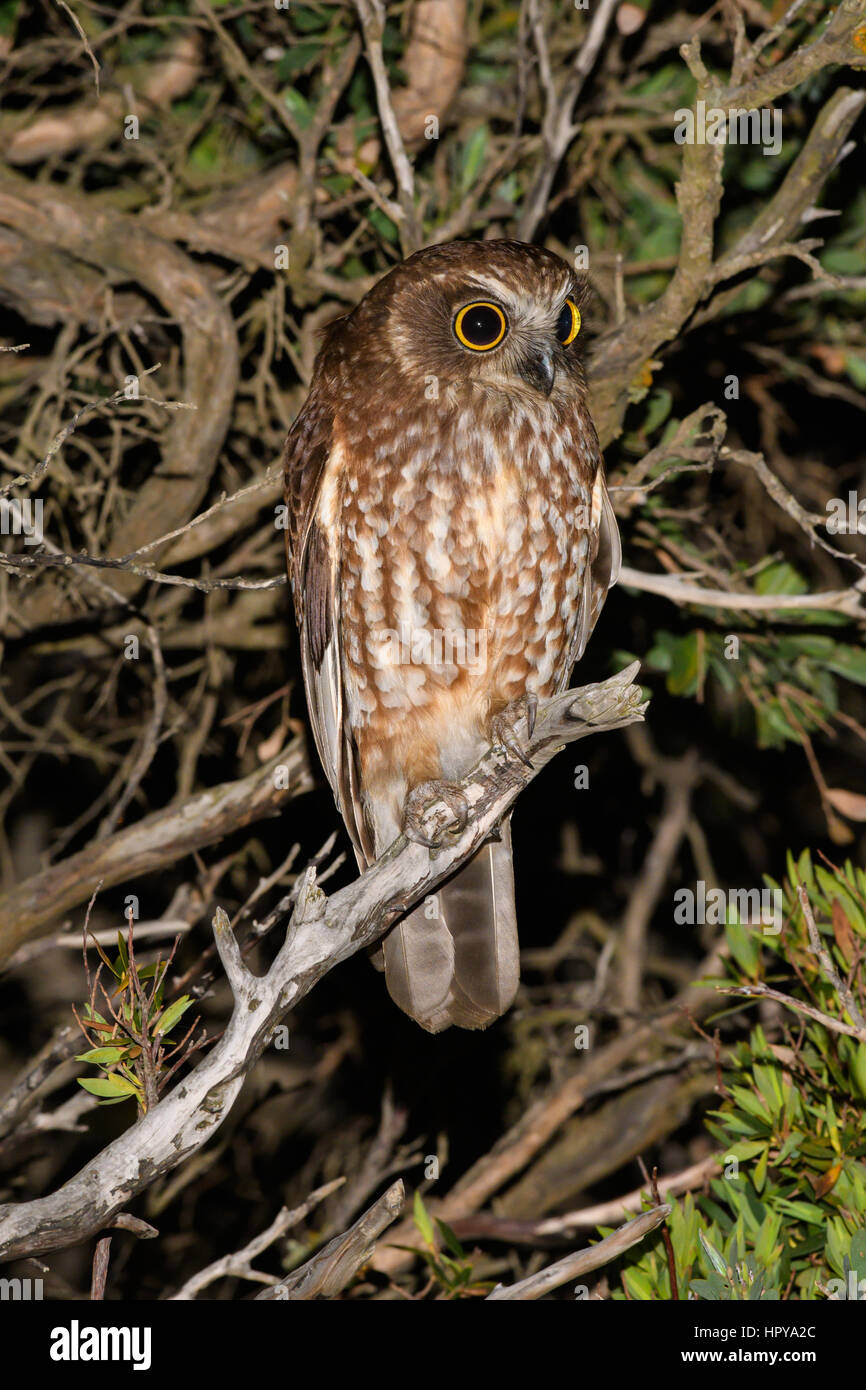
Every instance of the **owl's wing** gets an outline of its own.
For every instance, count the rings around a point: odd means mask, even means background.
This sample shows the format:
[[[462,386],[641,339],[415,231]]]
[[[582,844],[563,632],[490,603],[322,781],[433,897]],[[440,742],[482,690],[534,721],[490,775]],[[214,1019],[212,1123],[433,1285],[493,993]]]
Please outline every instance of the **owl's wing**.
[[[285,496],[288,510],[287,555],[298,628],[308,709],[317,750],[334,796],[356,850],[369,859],[374,857],[360,802],[356,751],[345,716],[340,643],[339,582],[339,557],[336,541],[318,524],[315,513],[322,482],[334,449],[334,413],[314,391],[289,432],[284,455]]]
[[[589,561],[581,595],[578,619],[568,670],[581,658],[602,608],[608,591],[617,581],[621,567],[622,553],[618,526],[605,482],[603,464],[599,461],[591,502]]]

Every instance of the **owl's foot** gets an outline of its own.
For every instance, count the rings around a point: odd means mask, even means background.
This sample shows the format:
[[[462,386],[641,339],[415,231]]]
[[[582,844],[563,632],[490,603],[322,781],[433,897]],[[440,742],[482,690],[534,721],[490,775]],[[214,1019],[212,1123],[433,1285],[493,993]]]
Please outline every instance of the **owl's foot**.
[[[466,826],[469,816],[468,803],[459,786],[454,783],[442,780],[431,780],[419,784],[407,794],[404,805],[403,830],[407,838],[432,849],[439,849],[448,837],[458,835]]]
[[[512,701],[508,706],[489,721],[488,732],[492,745],[503,750],[527,766],[532,767],[531,759],[525,754],[516,732],[524,719],[528,738],[531,738],[534,731],[538,706],[538,697],[532,693],[527,693]]]

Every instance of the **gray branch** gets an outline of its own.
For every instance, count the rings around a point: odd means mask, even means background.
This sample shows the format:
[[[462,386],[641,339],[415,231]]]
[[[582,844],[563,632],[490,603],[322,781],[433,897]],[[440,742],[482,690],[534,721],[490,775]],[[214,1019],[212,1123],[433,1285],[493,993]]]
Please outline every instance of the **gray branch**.
[[[626,1223],[597,1244],[569,1255],[512,1286],[497,1286],[485,1301],[518,1300],[534,1300],[570,1281],[609,1263],[642,1240],[666,1220],[672,1209],[669,1204],[661,1204]]]
[[[403,1207],[405,1194],[403,1181],[398,1179],[346,1232],[336,1237],[302,1266],[282,1282],[278,1283],[256,1295],[256,1300],[283,1300],[310,1301],[317,1297],[332,1298],[347,1286],[361,1267],[368,1262],[378,1237],[395,1221]]]
[[[531,767],[500,749],[489,749],[460,786],[470,808],[469,823],[434,852],[401,836],[367,872],[329,898],[316,885],[314,868],[305,871],[283,945],[265,977],[254,976],[243,962],[225,913],[218,908],[214,921],[216,944],[234,996],[234,1009],[223,1036],[211,1052],[153,1108],[53,1194],[24,1203],[0,1206],[0,1261],[73,1245],[103,1228],[137,1194],[185,1160],[211,1138],[228,1113],[250,1069],[270,1041],[281,1019],[336,965],[377,940],[414,903],[420,900],[473,854],[511,808],[519,794],[563,746],[594,733],[616,730],[643,718],[640,689],[632,683],[639,666],[637,662],[604,682],[563,693],[540,706],[532,739],[521,741]]]

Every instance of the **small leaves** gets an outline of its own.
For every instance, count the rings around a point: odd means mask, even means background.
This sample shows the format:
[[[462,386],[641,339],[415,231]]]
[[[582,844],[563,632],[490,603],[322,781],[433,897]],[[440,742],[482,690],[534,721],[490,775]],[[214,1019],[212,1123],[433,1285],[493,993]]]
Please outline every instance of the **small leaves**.
[[[489,130],[486,124],[481,124],[471,134],[463,147],[460,157],[460,196],[465,197],[476,181],[486,158],[489,142]]]
[[[421,1253],[427,1264],[431,1277],[441,1289],[441,1295],[449,1299],[467,1296],[482,1296],[493,1286],[473,1279],[472,1265],[455,1234],[447,1224],[437,1218],[434,1225],[419,1191],[416,1191],[413,1204],[413,1220],[426,1246]],[[449,1254],[437,1249],[436,1230],[437,1230]]]
[[[183,995],[165,1010],[163,1014],[152,1024],[152,1031],[167,1036],[193,1003],[190,995]]]
[[[671,1220],[677,1265],[693,1298],[715,1301],[827,1298],[829,1281],[856,1267],[866,1274],[866,1042],[838,1034],[817,1020],[801,1019],[777,1040],[759,1027],[729,1051],[722,1103],[706,1117],[705,1125],[717,1144],[720,1175],[712,1180],[709,1192],[686,1197],[675,1205]],[[794,1000],[801,997],[829,1018],[851,1020],[823,958],[813,950],[797,887],[803,883],[821,941],[847,978],[866,945],[866,872],[848,863],[841,867],[814,866],[809,851],[787,856],[788,877],[781,889],[769,878],[768,886],[781,892],[786,909],[784,931],[764,936],[736,922],[726,924],[729,980],[746,985],[763,976]],[[651,1247],[637,1249],[624,1259],[622,1280],[631,1298],[652,1300],[670,1298],[664,1252]],[[856,972],[849,985],[860,1013],[866,1013],[866,988]]]
[[[432,1221],[427,1211],[420,1193],[416,1191],[414,1196],[413,1211],[413,1219],[416,1226],[425,1242],[429,1247],[434,1248],[434,1229]]]
[[[711,1245],[702,1232],[700,1232],[699,1237],[701,1245],[714,1269],[723,1276],[727,1276],[728,1268],[725,1260],[719,1252]]]
[[[135,958],[132,922],[127,933],[118,932],[118,957],[113,964],[95,942],[101,964],[94,977],[87,966],[91,997],[76,1018],[92,1046],[75,1059],[103,1069],[100,1078],[79,1078],[79,1084],[103,1104],[115,1104],[134,1097],[143,1112],[155,1104],[175,1068],[166,1065],[173,1046],[170,1034],[193,1004],[190,996],[185,994],[163,1009],[163,997],[166,975],[177,941],[167,961],[160,958],[141,968]],[[101,990],[111,1020],[95,1010],[96,989]],[[110,991],[99,979],[106,967],[117,986]],[[191,1043],[180,1059],[183,1060],[195,1048]]]
[[[100,1098],[123,1099],[133,1096],[138,1096],[140,1087],[125,1077],[114,1075],[98,1079],[78,1078],[78,1083],[83,1089]]]
[[[76,1055],[76,1060],[107,1065],[120,1061],[126,1049],[122,1046],[107,1046],[92,1049],[84,1053]]]

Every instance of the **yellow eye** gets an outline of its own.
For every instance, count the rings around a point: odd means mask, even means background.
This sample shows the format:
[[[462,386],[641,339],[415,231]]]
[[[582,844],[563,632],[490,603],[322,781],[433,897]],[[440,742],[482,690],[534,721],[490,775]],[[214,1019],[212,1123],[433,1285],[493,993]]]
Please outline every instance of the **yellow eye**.
[[[580,311],[572,300],[568,299],[561,310],[556,327],[556,337],[563,346],[569,346],[579,333],[581,322]]]
[[[505,315],[497,305],[489,302],[476,302],[463,307],[457,314],[453,326],[455,334],[461,344],[475,351],[488,351],[498,346],[504,338],[508,327]]]

